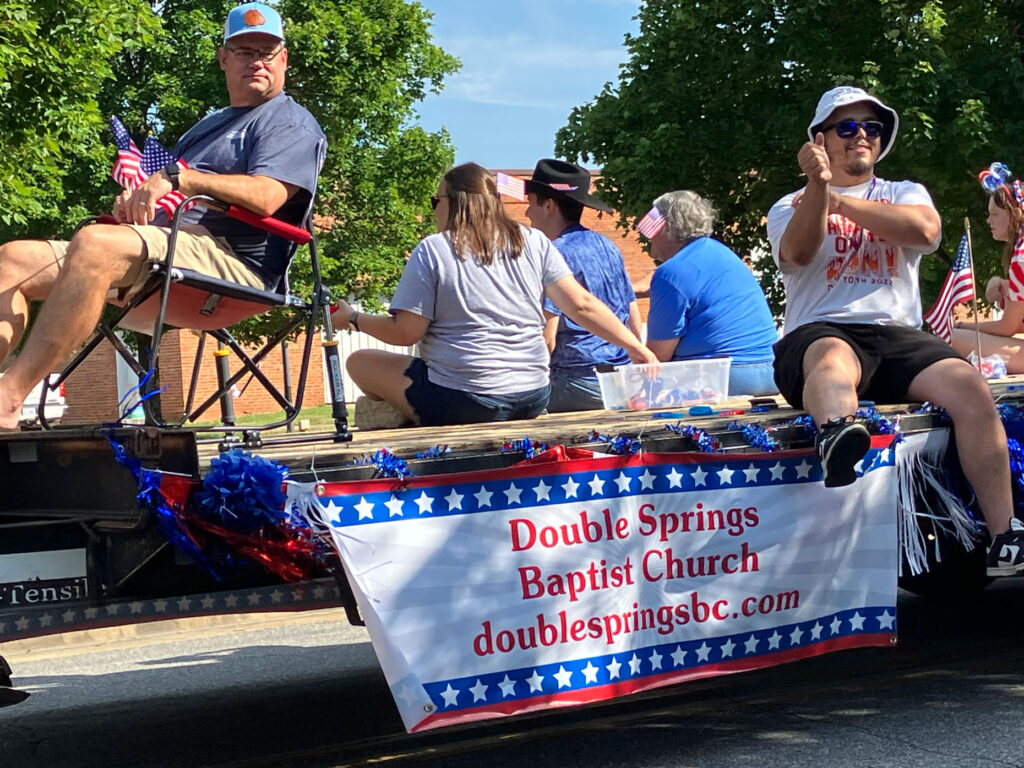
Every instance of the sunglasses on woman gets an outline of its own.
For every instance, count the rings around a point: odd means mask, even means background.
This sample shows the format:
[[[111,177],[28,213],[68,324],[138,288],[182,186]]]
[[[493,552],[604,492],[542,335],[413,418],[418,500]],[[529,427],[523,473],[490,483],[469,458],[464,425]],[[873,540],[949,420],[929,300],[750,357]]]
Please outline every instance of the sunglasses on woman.
[[[433,196],[429,199],[432,207],[432,210],[436,210],[442,198],[438,196]]]
[[[834,128],[838,137],[844,139],[848,139],[856,136],[859,130],[863,129],[866,137],[871,139],[878,138],[881,134],[883,127],[883,123],[875,120],[862,121],[848,120],[843,120],[821,128],[821,131],[824,132]]]

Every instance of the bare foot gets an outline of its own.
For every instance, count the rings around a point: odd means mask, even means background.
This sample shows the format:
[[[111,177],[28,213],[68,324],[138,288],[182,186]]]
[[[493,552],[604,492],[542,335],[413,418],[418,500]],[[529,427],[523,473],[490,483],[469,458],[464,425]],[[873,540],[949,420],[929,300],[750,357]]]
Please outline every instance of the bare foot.
[[[22,406],[22,401],[16,398],[4,388],[2,379],[0,382],[0,430],[18,430]]]

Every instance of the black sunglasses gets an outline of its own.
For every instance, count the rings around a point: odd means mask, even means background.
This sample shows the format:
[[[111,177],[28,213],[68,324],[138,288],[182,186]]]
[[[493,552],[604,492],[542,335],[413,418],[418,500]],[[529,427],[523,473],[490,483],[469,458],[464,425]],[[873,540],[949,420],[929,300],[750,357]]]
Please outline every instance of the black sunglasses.
[[[433,210],[436,210],[442,198],[438,196],[433,196],[429,199]]]
[[[834,128],[838,137],[844,139],[848,139],[856,136],[859,130],[863,129],[866,137],[871,139],[878,138],[881,134],[884,126],[882,122],[875,120],[862,121],[848,120],[843,120],[821,128],[821,132],[825,132]]]

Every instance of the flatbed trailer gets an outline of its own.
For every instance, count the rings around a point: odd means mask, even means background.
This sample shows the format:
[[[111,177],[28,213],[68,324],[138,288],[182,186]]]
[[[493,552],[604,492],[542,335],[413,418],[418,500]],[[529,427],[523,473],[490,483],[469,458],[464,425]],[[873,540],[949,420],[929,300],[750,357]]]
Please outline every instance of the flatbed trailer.
[[[0,656],[4,641],[81,629],[204,614],[311,609],[343,605],[354,624],[362,621],[341,567],[325,578],[289,584],[257,565],[248,565],[219,580],[176,550],[157,528],[153,510],[139,501],[139,484],[126,463],[194,479],[202,478],[225,446],[216,438],[200,441],[192,431],[129,426],[94,426],[0,435],[0,606]],[[782,449],[809,448],[808,431],[794,422],[801,414],[779,401],[753,412],[748,400],[733,400],[713,406],[716,411],[744,411],[739,414],[690,415],[687,408],[672,413],[595,411],[548,415],[529,421],[477,425],[354,432],[351,441],[338,441],[332,433],[283,434],[264,437],[254,452],[287,468],[289,479],[304,483],[371,479],[380,470],[368,459],[383,447],[404,460],[413,476],[428,476],[507,468],[526,459],[540,445],[563,445],[606,452],[613,438],[625,436],[646,451],[661,453],[696,453],[700,435],[714,440],[720,452],[754,452],[746,426],[769,430]],[[982,559],[946,546],[942,566],[924,577],[902,579],[900,584],[923,592],[933,580],[974,588],[985,583]],[[944,414],[922,410],[918,404],[878,408],[880,417],[898,420],[904,435],[948,429]],[[992,382],[994,398],[1011,400],[1024,396],[1024,383],[1008,379]]]

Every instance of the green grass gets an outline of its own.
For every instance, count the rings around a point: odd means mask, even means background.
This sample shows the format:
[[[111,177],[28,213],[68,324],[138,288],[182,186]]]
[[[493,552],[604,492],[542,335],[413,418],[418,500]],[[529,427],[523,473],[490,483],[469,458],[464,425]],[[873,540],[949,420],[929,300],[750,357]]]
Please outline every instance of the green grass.
[[[294,430],[298,431],[299,420],[309,419],[309,431],[330,431],[334,429],[334,424],[331,412],[332,406],[327,404],[302,408],[293,422]],[[236,417],[235,422],[237,426],[256,426],[275,422],[284,419],[284,410],[279,410],[275,412],[258,414],[249,414]],[[197,426],[210,427],[215,430],[221,423],[219,419],[195,422]],[[348,417],[350,425],[353,423],[354,409],[352,405],[348,404]],[[280,427],[265,434],[272,434],[285,432],[285,427]]]

